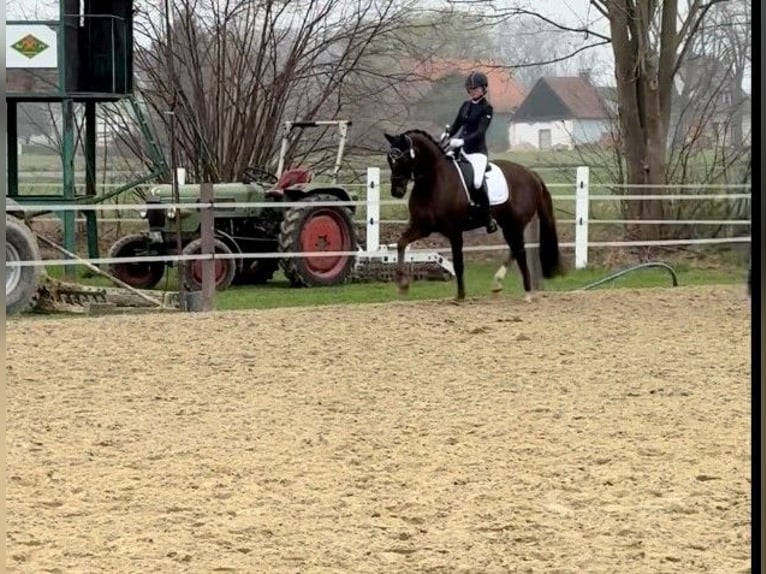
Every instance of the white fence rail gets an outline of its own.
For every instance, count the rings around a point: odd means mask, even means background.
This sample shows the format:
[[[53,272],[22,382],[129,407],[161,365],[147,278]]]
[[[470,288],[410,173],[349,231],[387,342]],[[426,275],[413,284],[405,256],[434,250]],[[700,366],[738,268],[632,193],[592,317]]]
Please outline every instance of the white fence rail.
[[[574,194],[552,195],[553,200],[575,201],[575,219],[558,219],[558,223],[575,223],[575,242],[560,242],[561,248],[574,248],[575,268],[587,267],[589,250],[593,248],[605,248],[729,244],[750,243],[750,236],[699,239],[694,238],[642,241],[590,241],[589,228],[591,224],[712,225],[751,225],[750,220],[646,220],[590,219],[590,203],[596,201],[640,201],[651,200],[684,201],[716,200],[720,201],[749,200],[751,193],[673,194],[607,194],[591,195],[590,188],[631,188],[622,184],[590,184],[588,167],[577,167],[574,186],[566,183],[546,184],[550,188],[574,188]],[[365,200],[342,202],[337,201],[319,202],[281,202],[279,207],[330,206],[346,205],[365,208],[366,236],[366,248],[354,251],[292,252],[217,254],[146,256],[83,259],[93,264],[101,265],[116,263],[171,262],[211,259],[236,259],[355,256],[362,258],[379,258],[383,255],[390,261],[392,253],[389,246],[380,246],[380,224],[397,222],[406,224],[406,220],[386,220],[380,218],[380,205],[407,205],[407,199],[380,199],[381,173],[380,168],[367,168],[367,184],[352,184],[344,187],[365,187]],[[123,204],[42,204],[19,206],[20,210],[28,212],[79,212],[86,211],[109,212],[128,210],[181,209],[196,209],[274,207],[274,202],[229,202],[218,204],[197,202],[152,204],[139,203]],[[749,189],[751,184],[685,184],[660,186],[664,188],[691,189]],[[77,264],[75,259],[7,262],[5,266],[56,266]],[[434,253],[450,253],[450,248],[408,251],[408,260],[429,260]],[[474,252],[508,250],[505,244],[466,247],[463,251]],[[537,247],[538,243],[528,243],[528,247]]]

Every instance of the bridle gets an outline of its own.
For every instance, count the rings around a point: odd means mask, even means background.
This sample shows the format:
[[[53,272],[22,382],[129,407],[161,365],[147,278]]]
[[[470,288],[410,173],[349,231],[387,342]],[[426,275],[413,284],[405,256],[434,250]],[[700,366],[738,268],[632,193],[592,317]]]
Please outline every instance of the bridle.
[[[403,150],[395,147],[390,148],[387,154],[392,168],[391,181],[392,183],[397,185],[406,186],[409,181],[421,179],[425,174],[417,174],[410,163],[410,168],[404,175],[394,175],[393,168],[396,162],[409,155],[410,159],[415,159],[415,152],[412,140],[408,135],[403,135],[408,145],[407,149]]]

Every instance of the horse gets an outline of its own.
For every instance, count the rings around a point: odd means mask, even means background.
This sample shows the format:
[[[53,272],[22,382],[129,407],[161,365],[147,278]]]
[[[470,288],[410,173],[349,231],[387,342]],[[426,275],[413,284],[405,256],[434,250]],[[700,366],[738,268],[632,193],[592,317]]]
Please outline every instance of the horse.
[[[426,131],[413,129],[395,135],[383,132],[390,146],[387,152],[392,197],[399,199],[405,197],[409,182],[414,181],[408,202],[409,220],[397,243],[398,260],[395,274],[399,293],[404,296],[409,290],[409,278],[405,269],[405,250],[409,244],[435,233],[442,235],[450,242],[453,266],[457,281],[456,302],[465,300],[463,248],[463,233],[484,226],[484,222],[471,216],[470,187],[473,180],[470,164],[447,150]],[[540,240],[539,254],[543,278],[550,279],[565,273],[561,260],[558,236],[551,195],[541,177],[534,171],[513,161],[495,160],[487,164],[487,187],[490,197],[490,209],[509,247],[509,252],[494,276],[493,294],[502,291],[507,268],[515,258],[522,278],[525,302],[532,302],[532,288],[525,250],[524,229],[536,214],[539,218]]]

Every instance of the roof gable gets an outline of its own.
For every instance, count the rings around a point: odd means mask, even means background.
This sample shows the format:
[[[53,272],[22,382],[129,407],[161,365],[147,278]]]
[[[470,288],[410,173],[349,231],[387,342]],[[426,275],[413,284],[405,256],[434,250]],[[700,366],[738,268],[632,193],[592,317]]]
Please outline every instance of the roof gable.
[[[578,77],[544,77],[538,80],[520,106],[514,117],[514,121],[543,121],[565,119],[607,119],[609,115],[597,90],[586,78]]]

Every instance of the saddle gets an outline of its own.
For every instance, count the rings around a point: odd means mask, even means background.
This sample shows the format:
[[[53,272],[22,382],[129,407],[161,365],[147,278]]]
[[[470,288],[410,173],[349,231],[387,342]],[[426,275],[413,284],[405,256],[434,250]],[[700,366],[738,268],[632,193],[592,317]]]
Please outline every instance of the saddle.
[[[475,188],[473,184],[474,178],[474,168],[468,159],[461,155],[456,155],[458,156],[453,158],[460,171],[467,189],[473,202],[482,201],[476,198],[478,194],[482,193],[482,187]],[[485,174],[492,170],[489,161],[485,169]],[[486,174],[482,180],[486,183]],[[489,201],[488,195],[485,200]]]

